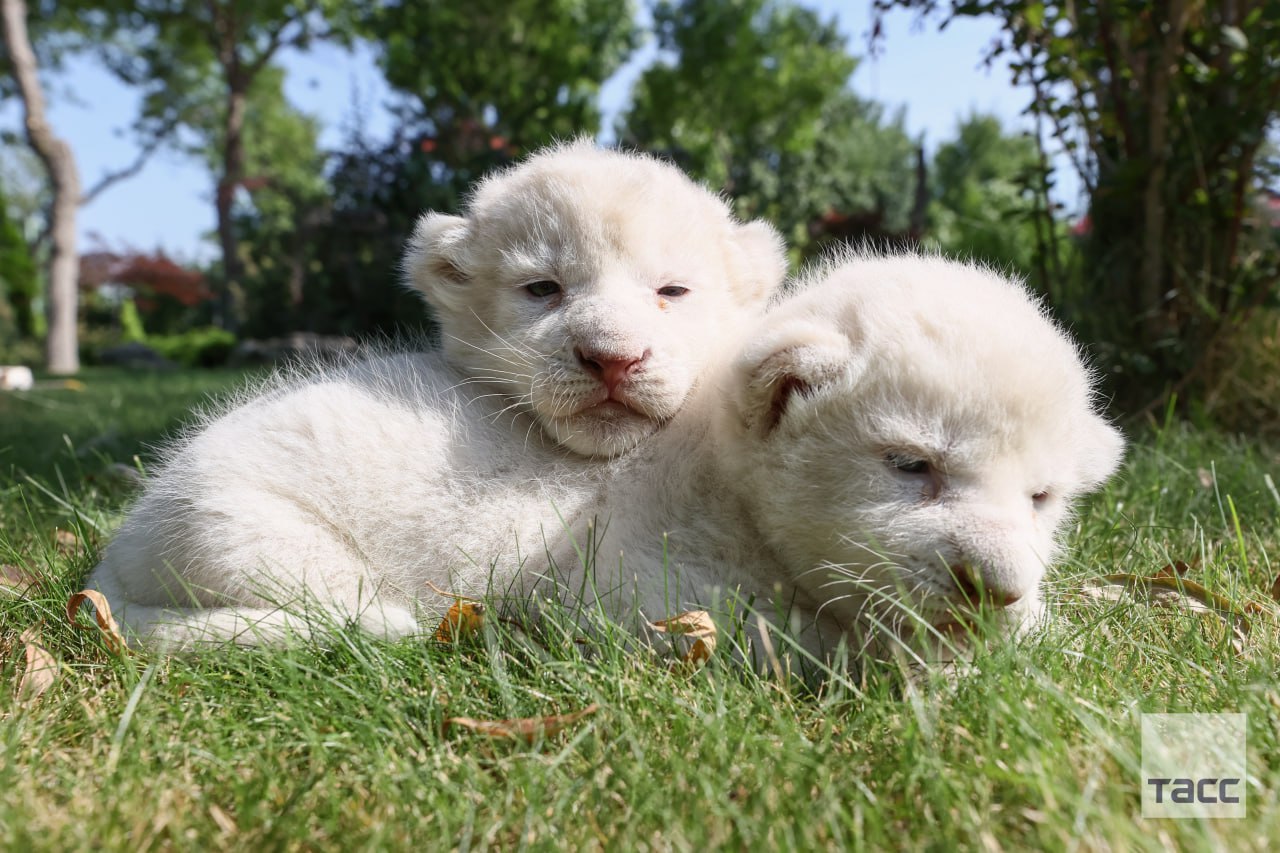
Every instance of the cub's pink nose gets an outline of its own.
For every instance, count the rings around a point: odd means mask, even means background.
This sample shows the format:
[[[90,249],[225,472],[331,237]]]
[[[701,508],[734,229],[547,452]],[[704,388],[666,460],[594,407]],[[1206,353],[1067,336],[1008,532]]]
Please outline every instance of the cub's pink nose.
[[[577,348],[575,354],[579,362],[588,373],[602,382],[611,394],[637,370],[649,357],[650,351],[646,350],[638,356],[599,352]]]
[[[956,587],[961,595],[967,602],[976,607],[983,603],[998,608],[1010,607],[1022,598],[1022,594],[1001,589],[989,583],[981,583],[975,579],[974,568],[964,564],[959,564],[950,567]]]

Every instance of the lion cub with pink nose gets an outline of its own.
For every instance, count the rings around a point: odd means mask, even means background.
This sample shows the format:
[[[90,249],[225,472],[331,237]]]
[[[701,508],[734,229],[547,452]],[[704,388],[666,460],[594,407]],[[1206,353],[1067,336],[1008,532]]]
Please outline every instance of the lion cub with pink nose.
[[[106,595],[131,637],[168,646],[227,640],[258,643],[312,627],[297,615],[311,605],[331,618],[353,620],[381,636],[399,636],[417,630],[413,603],[430,578],[473,555],[486,565],[519,559],[520,549],[546,552],[541,541],[600,501],[606,460],[632,449],[679,413],[711,359],[732,348],[744,329],[757,319],[786,271],[781,239],[770,225],[735,221],[724,202],[673,167],[649,157],[601,150],[580,142],[549,149],[482,182],[459,216],[425,215],[412,238],[405,265],[409,283],[424,293],[442,326],[444,352],[378,356],[303,375],[280,377],[198,427],[172,448],[88,580]]]
[[[462,216],[427,214],[419,223],[405,264],[409,283],[422,292],[441,322],[447,359],[469,380],[508,398],[511,412],[527,413],[550,439],[583,456],[609,457],[630,448],[676,414],[711,355],[759,312],[786,272],[780,235],[766,223],[738,224],[721,199],[691,182],[682,172],[647,156],[620,154],[580,142],[539,153],[514,169],[486,179],[472,195]]]

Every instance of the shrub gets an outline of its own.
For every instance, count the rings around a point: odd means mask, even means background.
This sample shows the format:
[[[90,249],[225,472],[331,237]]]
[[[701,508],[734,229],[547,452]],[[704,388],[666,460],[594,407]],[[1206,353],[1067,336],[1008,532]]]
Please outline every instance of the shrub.
[[[148,336],[146,343],[167,359],[189,367],[213,367],[225,365],[236,343],[236,336],[229,331],[212,327],[202,327],[171,335],[154,335]]]

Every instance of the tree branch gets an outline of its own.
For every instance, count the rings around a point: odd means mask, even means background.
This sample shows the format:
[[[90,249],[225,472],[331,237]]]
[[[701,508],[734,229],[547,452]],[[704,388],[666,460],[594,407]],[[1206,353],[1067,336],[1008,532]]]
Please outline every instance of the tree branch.
[[[245,78],[252,81],[266,66],[282,46],[297,46],[307,33],[306,23],[301,23],[297,32],[288,38],[284,38],[284,33],[290,24],[301,21],[301,18],[294,18],[285,21],[269,34],[267,45],[259,56],[245,66]],[[308,13],[303,11],[303,17]]]
[[[89,189],[80,196],[79,203],[82,207],[89,204],[105,191],[115,184],[138,174],[144,167],[149,159],[161,146],[174,128],[170,126],[155,134],[142,148],[135,160],[127,167],[105,174]]]

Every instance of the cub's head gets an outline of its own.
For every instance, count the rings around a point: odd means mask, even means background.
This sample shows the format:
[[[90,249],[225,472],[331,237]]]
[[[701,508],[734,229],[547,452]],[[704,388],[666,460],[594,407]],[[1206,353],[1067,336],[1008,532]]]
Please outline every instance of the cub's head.
[[[447,356],[472,379],[498,387],[516,407],[532,414],[552,439],[581,455],[612,456],[628,449],[676,414],[716,347],[759,313],[786,272],[780,236],[766,223],[739,224],[722,201],[674,168],[650,157],[598,149],[582,141],[542,151],[510,170],[488,178],[475,190],[460,217],[429,213],[420,220],[404,263],[410,284],[421,291],[440,319]]]
[[[1077,349],[1022,287],[989,270],[932,257],[858,257],[830,267],[771,312],[736,367],[724,425],[723,460],[773,547],[796,572],[795,583],[823,603],[823,612],[853,633],[872,625],[908,636],[924,621],[943,634],[956,633],[977,604],[995,608],[1006,622],[1017,622],[1039,611],[1039,582],[1059,551],[1059,536],[1075,498],[1099,485],[1115,470],[1122,454],[1123,438],[1097,411],[1092,381]]]

